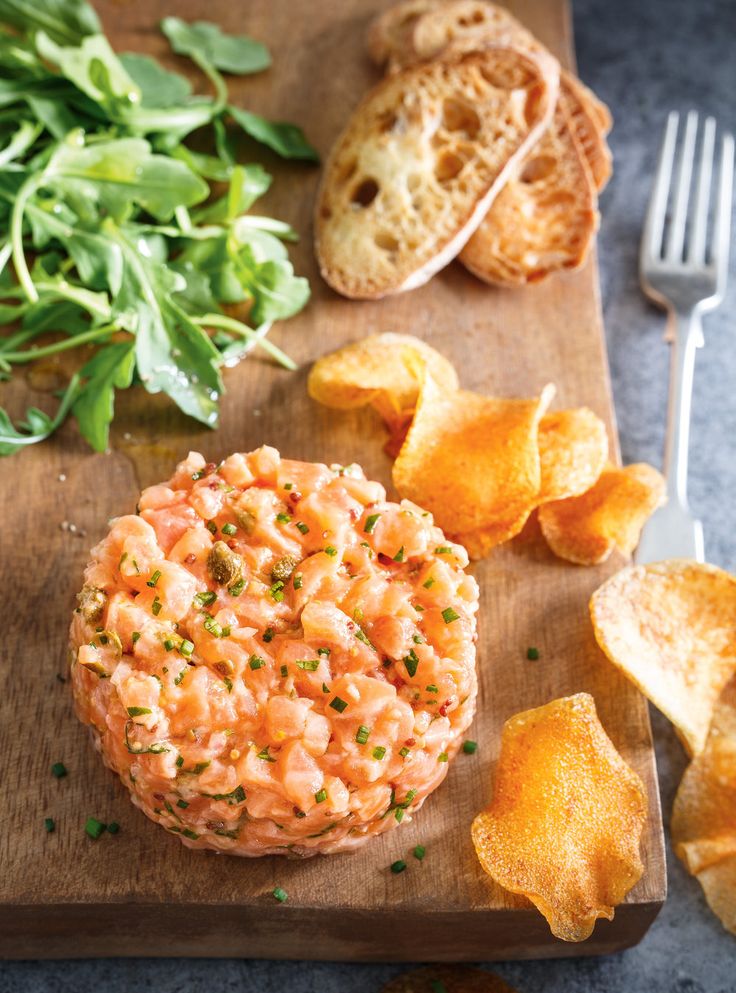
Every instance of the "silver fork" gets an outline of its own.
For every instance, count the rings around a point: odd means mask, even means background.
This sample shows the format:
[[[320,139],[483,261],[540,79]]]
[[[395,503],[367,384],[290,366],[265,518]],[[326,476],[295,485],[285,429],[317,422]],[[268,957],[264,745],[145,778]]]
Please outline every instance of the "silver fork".
[[[701,316],[721,304],[727,279],[731,219],[734,158],[734,139],[729,133],[722,136],[718,188],[713,207],[713,222],[709,225],[716,131],[716,121],[709,116],[703,125],[698,173],[693,197],[691,191],[699,116],[692,110],[687,116],[678,161],[676,157],[679,114],[673,111],[668,117],[657,172],[645,222],[640,253],[640,281],[645,294],[668,312],[670,329],[666,338],[671,342],[670,380],[664,465],[667,487],[667,503],[656,511],[645,526],[635,557],[638,564],[678,557],[704,561],[703,524],[692,515],[687,501],[688,450],[693,375],[696,349],[704,344]],[[674,197],[669,215],[667,210],[673,192]]]

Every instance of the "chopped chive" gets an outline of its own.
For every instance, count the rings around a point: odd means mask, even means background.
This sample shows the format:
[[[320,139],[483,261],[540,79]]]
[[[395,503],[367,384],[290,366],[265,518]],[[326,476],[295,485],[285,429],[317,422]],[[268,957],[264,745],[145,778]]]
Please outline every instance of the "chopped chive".
[[[411,649],[408,655],[402,659],[410,679],[415,676],[419,662],[419,659],[414,650],[415,649]]]
[[[537,647],[529,647],[527,650],[526,656],[528,660],[538,660],[540,657],[540,653]]]
[[[333,545],[329,545],[324,548],[324,551],[328,556],[333,557],[337,555],[337,550]]]
[[[144,707],[133,706],[127,708],[127,712],[130,717],[142,716],[152,713],[151,709]]]
[[[293,483],[289,482],[288,482],[283,485],[284,490],[290,491],[293,487]]]
[[[394,811],[394,816],[397,823],[401,823],[405,814],[405,810],[401,807],[397,807]]]
[[[200,775],[204,770],[208,768],[211,763],[210,760],[207,760],[196,763],[191,772],[195,775]]]
[[[322,689],[323,693],[328,694],[331,692],[330,689],[324,681],[322,684]]]
[[[418,845],[414,847],[413,852],[414,857],[419,861],[423,860],[426,853],[426,848],[422,845]]]
[[[180,799],[177,800],[177,807],[184,809],[188,808],[189,804],[189,802],[184,800],[180,798]]]
[[[292,519],[290,515],[286,513],[282,512],[276,515],[276,520],[282,523],[290,523]]]
[[[266,664],[264,659],[256,655],[252,655],[249,660],[249,666],[251,670],[257,670],[265,666]]]
[[[430,576],[423,584],[423,588],[429,589],[434,585],[436,581],[434,577]]]
[[[199,834],[190,829],[182,829],[181,834],[186,837],[192,840],[196,840],[199,838]]]
[[[327,791],[323,788],[316,792],[314,795],[316,803],[320,803],[324,802],[327,798]]]
[[[283,588],[284,590],[284,581],[278,580],[270,587],[269,592],[275,602],[282,602],[284,598]]]
[[[209,520],[206,524],[207,529],[214,535],[217,531],[217,526],[213,520]]]
[[[295,590],[301,589],[303,585],[303,578],[302,574],[296,573],[293,577],[293,586]]]
[[[374,759],[378,760],[382,760],[384,757],[387,749],[383,746],[376,746],[373,750],[372,755]]]
[[[158,596],[156,596],[152,603],[151,609],[154,616],[158,616],[162,608],[162,604]]]
[[[345,701],[338,696],[335,696],[330,702],[329,706],[334,709],[340,713],[344,712],[348,705],[347,701]]]
[[[47,833],[53,833],[55,830],[55,822],[53,818],[45,818],[44,822],[44,826]]]
[[[132,632],[132,644],[135,645],[140,638],[141,636],[141,632],[137,631],[133,631],[135,632]]]
[[[272,757],[269,752],[269,746],[265,746],[257,755],[257,758],[264,761],[272,763],[276,763],[276,758]]]
[[[466,740],[463,744],[463,752],[466,754],[474,754],[477,750],[477,742],[470,740]]]
[[[427,692],[437,694],[439,691],[438,687],[434,684],[430,684],[425,687],[425,688]]]
[[[221,529],[222,533],[229,536],[234,536],[237,532],[237,526],[229,522],[224,524]]]
[[[279,902],[282,903],[286,902],[288,898],[288,894],[283,888],[279,887],[275,887],[272,892],[273,897]]]
[[[241,577],[240,579],[230,586],[228,588],[228,592],[231,596],[236,597],[241,595],[245,587],[245,579]]]
[[[415,644],[421,644],[425,643],[424,639],[421,635],[417,634],[415,634],[412,639]]]
[[[157,583],[161,576],[161,570],[156,570],[151,577],[147,582],[147,586],[152,588],[156,587]]]
[[[368,726],[360,725],[356,734],[355,738],[356,742],[362,745],[366,744],[370,735],[371,730]]]
[[[425,608],[420,604],[414,604],[414,609],[419,612],[424,612]]]
[[[398,874],[404,871],[407,867],[407,863],[402,859],[400,859],[393,862],[390,867],[391,873]]]
[[[309,528],[307,524],[299,520],[296,525],[297,529],[303,534],[309,533]]]
[[[114,835],[120,832],[120,826],[118,822],[113,821],[107,825],[107,833]]]
[[[320,662],[317,658],[310,660],[296,660],[295,665],[303,671],[308,671],[313,672],[318,669]]]
[[[231,633],[231,627],[229,626],[223,626],[221,630],[221,637],[229,637]]]
[[[404,561],[404,547],[403,544],[393,557],[393,561],[400,563]]]
[[[225,630],[215,619],[212,615],[207,614],[203,623],[204,629],[215,637],[223,637]]]
[[[166,651],[171,651],[174,647],[174,643],[172,639],[168,638],[164,640],[164,647]]]
[[[288,667],[286,664],[282,664],[280,668],[280,671],[281,677],[286,678],[288,675]]]
[[[273,639],[275,633],[273,629],[270,627],[264,631],[262,638],[265,643],[270,643]]]
[[[190,478],[194,481],[198,481],[207,475],[206,469],[201,469],[192,474]]]
[[[186,675],[188,670],[185,666],[177,675],[174,680],[174,685],[179,686],[182,682]]]
[[[58,779],[64,777],[69,773],[65,766],[62,762],[55,762],[51,767],[51,772],[54,777]]]
[[[353,610],[353,619],[358,622],[361,622],[364,618],[364,612],[362,607],[358,606]]]
[[[381,515],[379,513],[375,513],[368,516],[365,523],[364,528],[364,532],[369,534],[373,533],[376,525]]]
[[[331,653],[331,649],[326,647],[322,647],[317,649],[317,654],[321,656],[329,657]]]
[[[84,829],[88,837],[97,840],[106,829],[106,824],[93,817],[89,817],[85,823]]]
[[[435,554],[441,555],[442,554],[452,554],[452,548],[449,546],[439,546],[435,548]]]
[[[217,600],[217,593],[213,591],[203,591],[195,595],[194,599],[201,607],[210,606]]]
[[[178,768],[182,767],[184,763],[184,759],[182,755],[181,754],[177,756],[175,763]]]
[[[448,755],[446,752],[442,752],[438,757],[438,762],[442,762],[443,763],[448,762]]]
[[[405,746],[400,749],[399,754],[402,758],[406,758],[410,753],[410,749]]]
[[[365,633],[360,628],[355,634],[355,638],[363,643],[369,647],[375,650],[374,646],[370,641]]]
[[[187,658],[192,655],[194,648],[193,642],[187,639],[183,639],[178,647],[178,651]]]
[[[228,677],[223,677],[223,682],[227,689],[228,693],[231,693],[233,688],[233,684],[232,680]]]
[[[451,607],[446,607],[442,612],[442,616],[445,623],[448,624],[458,619],[459,619],[460,615]]]

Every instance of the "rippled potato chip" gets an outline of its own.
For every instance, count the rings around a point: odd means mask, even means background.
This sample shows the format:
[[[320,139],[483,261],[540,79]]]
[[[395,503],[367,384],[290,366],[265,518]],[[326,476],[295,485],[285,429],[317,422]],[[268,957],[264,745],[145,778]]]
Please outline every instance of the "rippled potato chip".
[[[416,969],[396,977],[383,987],[381,993],[515,993],[514,989],[507,984],[497,975],[478,969],[460,965],[443,964]]]
[[[726,929],[736,935],[736,853],[704,868],[697,876],[702,887],[708,904]]]
[[[660,473],[648,464],[640,463],[621,468],[611,465],[605,468],[594,485],[581,495],[544,504],[539,509],[539,521],[542,532],[552,551],[559,557],[578,564],[591,565],[605,561],[616,546],[624,555],[630,555],[637,543],[644,523],[665,498],[665,482]]]
[[[545,414],[539,425],[539,445],[541,472],[540,503],[569,498],[586,492],[595,484],[606,465],[608,453],[608,439],[604,422],[587,407]]]
[[[483,869],[504,889],[527,896],[546,918],[554,935],[568,942],[588,939],[599,916],[612,920],[615,908],[644,873],[638,847],[647,812],[647,796],[640,778],[619,755],[599,721],[592,696],[580,693],[514,716],[504,724],[493,799],[489,809],[476,816],[472,828],[473,841]]]
[[[452,535],[459,535],[511,520],[534,507],[539,490],[541,474],[538,441],[538,423],[554,393],[554,386],[545,387],[540,396],[529,399],[509,399],[485,397],[465,391],[446,392],[428,374],[421,390],[413,422],[393,468],[393,480],[399,494],[430,511],[441,528]]]
[[[590,610],[597,641],[607,656],[672,722],[690,754],[698,754],[704,747],[717,700],[736,668],[736,577],[716,567],[681,558],[642,566],[633,566],[620,571],[600,587],[591,597]]]
[[[451,363],[425,342],[413,336],[387,332],[370,336],[331,353],[317,360],[310,371],[307,383],[309,395],[315,400],[331,408],[350,409],[372,404],[391,428],[412,415],[426,370],[445,392],[454,391],[458,386],[457,374]]]
[[[673,847],[691,874],[697,874],[709,866],[727,857],[736,856],[736,679],[732,679],[718,701],[704,749],[691,762],[682,779],[674,803],[671,827]]]

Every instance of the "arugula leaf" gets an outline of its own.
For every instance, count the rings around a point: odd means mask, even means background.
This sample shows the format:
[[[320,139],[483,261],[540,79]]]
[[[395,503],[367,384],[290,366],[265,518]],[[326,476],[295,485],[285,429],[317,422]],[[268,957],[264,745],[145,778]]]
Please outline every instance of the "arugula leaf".
[[[257,325],[291,317],[306,305],[310,295],[309,282],[302,277],[296,277],[291,263],[287,260],[269,260],[259,263],[251,246],[245,245],[239,250],[236,271],[243,286],[253,299],[253,304],[250,314],[252,321]]]
[[[225,34],[217,25],[204,21],[188,23],[175,16],[168,16],[161,23],[161,28],[176,53],[190,57],[201,66],[203,62],[217,69],[236,74],[248,74],[261,71],[272,65],[267,47],[246,36],[233,36]]]
[[[16,429],[6,411],[0,407],[0,456],[7,456],[26,446],[40,442],[49,437],[64,421],[78,393],[79,387],[79,373],[72,377],[53,418],[33,406],[26,411],[26,420],[19,425],[20,430]]]
[[[272,180],[269,174],[259,165],[234,166],[231,172],[229,189],[226,195],[198,211],[196,215],[196,223],[217,223],[231,221],[249,209],[255,201],[269,189]]]
[[[137,203],[159,220],[169,220],[179,206],[191,206],[205,199],[208,193],[207,184],[182,162],[152,153],[150,144],[142,138],[120,138],[79,146],[68,141],[58,147],[44,173],[45,183],[52,184],[62,195],[71,191],[84,198],[95,202],[118,221],[130,215],[132,204]]]
[[[154,59],[146,55],[134,53],[122,53],[118,60],[141,92],[141,107],[168,108],[185,103],[192,93],[192,86],[187,78],[177,73],[167,70]]]
[[[217,403],[223,388],[218,367],[219,353],[205,332],[191,322],[183,309],[175,303],[172,293],[183,286],[172,271],[140,254],[125,233],[110,221],[104,223],[104,230],[121,248],[124,260],[124,275],[120,290],[115,299],[113,315],[117,317],[125,328],[135,334],[135,352],[137,368],[145,388],[149,393],[166,392],[184,412],[211,427],[217,425],[218,411]]]
[[[58,66],[62,74],[80,90],[104,108],[115,118],[122,108],[141,103],[141,91],[127,73],[104,35],[96,34],[85,37],[79,46],[60,46],[41,30],[36,36],[36,48],[43,58]]]
[[[0,0],[0,22],[11,25],[21,31],[30,33],[37,30],[43,31],[55,41],[61,44],[75,44],[85,36],[101,32],[99,20],[93,8],[83,0]]]
[[[305,160],[316,163],[320,161],[319,154],[308,142],[301,128],[291,123],[270,121],[260,115],[229,104],[227,111],[230,115],[250,137],[267,146],[284,158]]]
[[[82,434],[94,450],[100,452],[106,450],[109,439],[109,428],[114,412],[114,389],[124,389],[131,385],[135,365],[134,344],[130,341],[111,344],[101,349],[81,370],[81,377],[87,380],[73,404],[72,409]]]

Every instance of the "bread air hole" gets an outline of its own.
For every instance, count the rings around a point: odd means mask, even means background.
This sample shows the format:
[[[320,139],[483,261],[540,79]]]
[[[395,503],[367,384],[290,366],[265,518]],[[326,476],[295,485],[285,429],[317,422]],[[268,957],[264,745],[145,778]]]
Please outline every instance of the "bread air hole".
[[[435,174],[438,181],[443,184],[447,183],[456,177],[461,171],[465,163],[461,157],[452,151],[446,150],[439,155],[435,167]]]
[[[354,176],[357,169],[357,159],[350,159],[339,168],[336,178],[337,184],[344,185],[348,183],[350,179]]]
[[[387,252],[393,253],[399,250],[399,242],[391,233],[384,231],[379,231],[375,236],[374,241],[377,246]]]
[[[481,126],[479,115],[471,105],[458,99],[448,98],[443,101],[442,112],[442,123],[446,130],[453,132],[464,132],[469,139],[474,139],[479,131]]]
[[[461,16],[458,20],[459,25],[465,28],[484,23],[486,19],[484,12],[480,10],[475,10],[471,16]]]
[[[551,156],[541,155],[532,158],[526,162],[520,174],[520,180],[524,183],[531,184],[547,178],[554,172],[556,165],[555,159]]]
[[[398,119],[396,113],[392,110],[386,110],[380,114],[377,121],[378,129],[383,133],[389,133],[395,129]]]
[[[380,188],[374,179],[369,177],[365,179],[357,185],[353,191],[351,198],[351,202],[356,205],[364,208],[369,206],[377,196]]]

